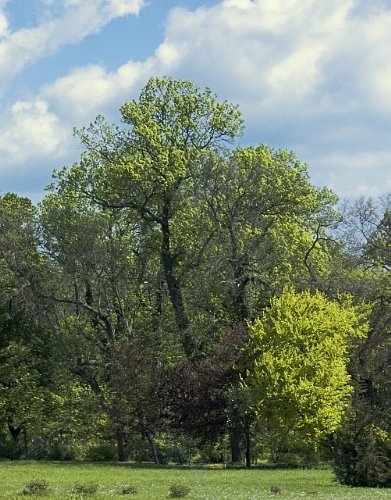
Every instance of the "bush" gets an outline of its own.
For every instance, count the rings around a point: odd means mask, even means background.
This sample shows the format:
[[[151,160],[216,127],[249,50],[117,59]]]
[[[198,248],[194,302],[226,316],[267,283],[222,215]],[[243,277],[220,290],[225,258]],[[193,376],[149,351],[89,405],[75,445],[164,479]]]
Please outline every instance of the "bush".
[[[0,458],[10,459],[11,460],[19,459],[24,455],[24,450],[21,442],[16,441],[7,439],[3,440],[0,434]]]
[[[98,485],[94,483],[89,483],[91,484],[76,484],[73,489],[75,493],[79,494],[80,495],[91,495],[96,493],[98,489]]]
[[[76,455],[74,450],[70,447],[65,445],[61,446],[59,446],[61,445],[57,443],[51,447],[48,452],[47,457],[48,460],[61,461],[71,461],[76,459]]]
[[[391,436],[385,431],[373,424],[367,424],[361,427],[356,427],[353,423],[349,423],[338,435],[336,441],[334,468],[335,475],[339,482],[346,485],[355,486],[380,487],[391,487]]]
[[[87,450],[86,455],[86,460],[97,462],[113,461],[117,459],[117,449],[115,445],[111,444],[102,444],[100,445],[92,446]]]
[[[172,497],[177,497],[175,498],[183,497],[189,494],[190,492],[190,487],[184,484],[181,484],[177,483],[179,484],[174,484],[170,486],[170,491],[169,496]]]
[[[26,485],[22,492],[23,495],[38,495],[45,494],[48,486],[48,483],[44,480],[33,480]]]
[[[137,492],[137,488],[132,485],[127,485],[123,487],[121,491],[121,494],[126,495],[130,495],[138,493]]]

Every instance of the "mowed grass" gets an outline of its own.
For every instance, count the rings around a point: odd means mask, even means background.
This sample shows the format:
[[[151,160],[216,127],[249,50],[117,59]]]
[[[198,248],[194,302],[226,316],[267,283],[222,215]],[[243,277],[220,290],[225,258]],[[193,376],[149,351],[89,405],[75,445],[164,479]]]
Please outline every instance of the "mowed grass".
[[[269,498],[312,499],[332,499],[336,498],[358,500],[382,499],[391,498],[391,489],[350,488],[342,486],[335,482],[331,470],[281,470],[204,468],[175,468],[141,467],[125,464],[58,463],[54,462],[0,462],[0,498],[19,499],[28,498],[67,499],[94,499],[131,498],[136,500],[168,498],[171,485],[180,483],[190,487],[191,491],[185,498],[190,499],[220,499],[251,500]],[[26,496],[21,493],[26,485],[35,480],[45,480],[48,484],[48,489],[44,496]],[[82,492],[91,485],[97,485],[97,493],[91,494]],[[281,493],[273,494],[270,489],[274,486],[281,488]],[[77,492],[75,485],[80,485]]]

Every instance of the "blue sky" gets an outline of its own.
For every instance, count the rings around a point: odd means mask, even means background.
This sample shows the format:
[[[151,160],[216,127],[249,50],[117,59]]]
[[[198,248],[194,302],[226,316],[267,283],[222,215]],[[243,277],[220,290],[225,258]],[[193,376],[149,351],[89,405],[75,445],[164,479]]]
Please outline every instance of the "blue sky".
[[[10,190],[39,202],[54,170],[77,161],[82,149],[72,135],[73,127],[87,125],[100,113],[112,121],[119,121],[118,107],[126,101],[136,98],[149,77],[166,75],[193,80],[201,86],[210,85],[220,98],[239,104],[247,125],[242,144],[265,144],[294,150],[300,159],[308,163],[312,182],[319,186],[327,185],[342,197],[378,196],[391,192],[391,0],[169,0],[0,0],[0,195]]]

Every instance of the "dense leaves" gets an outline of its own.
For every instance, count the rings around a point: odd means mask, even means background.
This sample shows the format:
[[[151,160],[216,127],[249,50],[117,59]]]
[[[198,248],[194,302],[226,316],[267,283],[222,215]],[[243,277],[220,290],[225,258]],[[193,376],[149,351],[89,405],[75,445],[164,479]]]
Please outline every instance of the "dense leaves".
[[[244,381],[249,391],[258,416],[276,440],[300,440],[314,446],[325,436],[337,429],[351,393],[346,365],[352,339],[365,336],[368,326],[362,323],[365,316],[356,309],[348,302],[342,305],[328,300],[318,292],[312,294],[308,292],[296,293],[289,289],[285,289],[281,296],[273,299],[270,306],[250,327],[250,342],[247,351],[249,359],[253,360]]]
[[[167,77],[150,79],[138,98],[121,106],[122,125],[112,125],[99,116],[93,124],[76,132],[84,147],[79,162],[56,173],[41,206],[35,208],[29,200],[9,193],[0,198],[0,436],[15,456],[73,458],[112,455],[112,444],[116,442],[119,459],[186,460],[198,451],[215,458],[225,456],[228,443],[233,462],[250,461],[279,449],[306,452],[326,439],[337,444],[329,434],[352,423],[349,415],[361,416],[371,408],[365,429],[389,430],[389,220],[390,208],[387,199],[376,202],[362,199],[338,211],[334,193],[311,185],[306,166],[291,152],[265,146],[237,147],[235,141],[244,126],[237,106],[217,99],[210,89]],[[342,414],[352,406],[355,412]]]

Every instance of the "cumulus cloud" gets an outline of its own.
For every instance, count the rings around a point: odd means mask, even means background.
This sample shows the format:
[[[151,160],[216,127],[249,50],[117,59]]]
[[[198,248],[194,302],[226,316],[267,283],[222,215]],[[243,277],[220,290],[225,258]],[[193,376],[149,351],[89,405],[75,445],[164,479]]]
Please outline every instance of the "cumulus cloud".
[[[41,120],[48,132],[48,142],[31,135],[33,154],[64,156],[72,125],[86,124],[99,113],[110,115],[125,101],[136,96],[148,77],[169,74],[181,78],[189,78],[203,85],[210,85],[220,97],[239,104],[245,116],[247,143],[265,142],[275,146],[291,148],[297,152],[300,158],[309,163],[312,177],[317,184],[327,184],[343,196],[362,194],[378,195],[390,188],[389,166],[391,161],[391,149],[388,133],[391,110],[391,8],[381,0],[331,0],[324,2],[308,0],[223,0],[210,7],[201,7],[194,10],[179,7],[172,10],[166,21],[165,39],[145,61],[129,61],[113,71],[107,71],[103,66],[95,65],[74,69],[68,74],[46,85],[34,99],[15,105],[9,113],[11,125],[7,140],[0,140],[0,154],[17,142],[17,125],[23,119]],[[34,30],[24,30],[5,36],[16,52],[23,44],[14,41],[21,37],[25,46],[31,43],[21,67],[41,55],[92,32],[114,17],[139,12],[144,2],[127,0],[67,0],[64,4],[64,15],[47,21]],[[0,44],[0,73],[4,64]],[[26,124],[25,135],[28,141],[29,132]]]
[[[355,195],[359,185],[361,191],[378,192],[388,187],[391,146],[385,130],[389,128],[391,108],[391,7],[380,0],[374,0],[370,3],[359,0],[331,0],[325,3],[314,0],[226,0],[210,8],[197,9],[193,13],[181,8],[174,9],[168,18],[166,42],[181,48],[181,59],[177,74],[211,85],[219,95],[238,102],[246,118],[247,132],[246,138],[250,142],[267,142],[296,150],[304,160],[310,162],[313,177],[320,183],[331,184],[341,195]],[[335,178],[346,179],[342,182],[334,182]]]
[[[371,197],[377,197],[391,191],[391,178],[388,173],[391,162],[391,150],[385,150],[381,151],[371,150],[361,152],[349,151],[338,151],[329,153],[325,152],[320,156],[313,158],[313,162],[317,164],[318,169],[314,171],[313,176],[319,183],[324,179],[324,173],[322,176],[322,169],[328,171],[328,179],[327,186],[344,197],[356,197],[360,196]]]
[[[108,72],[102,67],[98,65],[93,65],[73,70],[67,75],[44,87],[41,94],[61,116],[79,123],[92,118],[98,113],[103,114],[111,105],[120,104],[120,99],[128,93],[139,80],[146,77],[146,65],[134,62],[129,62],[113,72]]]
[[[110,0],[106,8],[106,12],[110,18],[122,16],[130,14],[138,14],[142,7],[145,0]]]
[[[62,156],[67,147],[69,139],[69,131],[64,127],[59,118],[49,110],[48,103],[39,99],[30,102],[26,101],[17,101],[5,115],[0,128],[0,156],[2,160],[2,170],[13,169],[18,165],[27,164],[32,160],[43,159],[49,157],[55,159]]]
[[[183,59],[181,46],[167,40],[158,47],[153,55],[143,62],[131,60],[121,66],[116,70],[110,72],[100,65],[92,65],[74,69],[67,75],[58,79],[42,88],[40,97],[51,104],[52,109],[71,123],[82,124],[93,119],[98,114],[113,114],[113,109],[116,113],[119,106],[130,99],[135,97],[150,76],[161,76],[173,73],[178,70]]]
[[[11,32],[7,30],[6,3],[0,4],[0,33],[2,37],[0,41],[0,90],[4,90],[6,84],[29,64],[33,63],[44,56],[54,53],[64,45],[77,42],[89,35],[96,32],[115,18],[130,14],[139,14],[145,0],[74,0],[60,1],[46,0],[41,3],[46,6],[44,20],[35,27],[27,29],[21,29]]]
[[[0,11],[0,38],[3,38],[8,32],[8,21],[6,16],[4,13]]]

